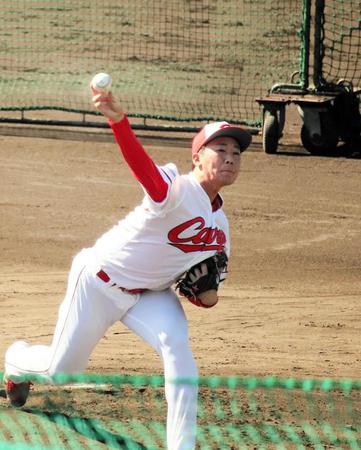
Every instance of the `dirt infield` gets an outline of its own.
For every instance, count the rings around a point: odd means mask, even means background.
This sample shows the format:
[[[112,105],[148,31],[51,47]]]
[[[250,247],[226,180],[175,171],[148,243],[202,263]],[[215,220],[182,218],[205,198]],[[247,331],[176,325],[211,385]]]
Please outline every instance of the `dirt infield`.
[[[226,210],[230,219],[233,250],[228,281],[221,291],[221,300],[215,309],[201,310],[185,302],[184,306],[189,320],[192,345],[202,375],[266,375],[308,377],[359,378],[361,373],[359,304],[361,287],[360,236],[361,203],[360,199],[361,159],[311,157],[301,152],[294,146],[282,146],[279,155],[267,156],[254,147],[243,155],[241,176],[236,184],[224,192]],[[0,136],[1,180],[1,225],[0,322],[2,334],[0,353],[2,360],[7,347],[16,339],[25,339],[35,343],[50,343],[58,308],[65,291],[67,274],[72,258],[81,248],[92,245],[97,237],[109,228],[141,199],[141,190],[133,179],[113,143],[81,142],[48,139]],[[119,323],[107,332],[90,360],[89,371],[100,373],[162,373],[161,365],[153,351]],[[189,169],[190,155],[186,148],[165,148],[160,145],[147,148],[157,163],[175,162],[183,172]]]

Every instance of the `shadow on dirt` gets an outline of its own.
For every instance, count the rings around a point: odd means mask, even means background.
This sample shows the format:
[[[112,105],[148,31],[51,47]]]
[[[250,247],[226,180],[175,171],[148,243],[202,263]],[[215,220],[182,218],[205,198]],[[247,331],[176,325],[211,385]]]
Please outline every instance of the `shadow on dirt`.
[[[330,152],[315,153],[311,154],[307,150],[300,146],[296,146],[289,144],[285,145],[285,144],[279,146],[277,151],[278,152],[271,156],[282,156],[305,157],[319,157],[336,158],[357,159],[361,159],[361,142],[360,145],[352,148],[346,145],[341,145],[337,147],[337,149]]]
[[[106,430],[101,422],[94,419],[71,416],[65,414],[49,412],[31,408],[32,409],[23,409],[24,412],[38,416],[45,420],[47,420],[59,426],[65,427],[76,433],[77,433],[89,439],[105,444],[108,448],[117,449],[148,450],[157,450],[154,448],[146,447],[139,443],[129,438],[118,435]],[[76,441],[76,434],[74,439]]]

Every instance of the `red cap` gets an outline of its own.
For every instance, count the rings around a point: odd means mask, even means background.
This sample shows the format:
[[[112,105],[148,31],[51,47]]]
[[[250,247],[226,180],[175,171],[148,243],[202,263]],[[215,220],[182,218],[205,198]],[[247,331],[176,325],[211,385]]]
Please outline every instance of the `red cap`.
[[[209,142],[215,138],[221,136],[228,136],[233,138],[237,140],[240,146],[241,152],[247,149],[250,144],[252,139],[250,133],[246,130],[240,127],[231,125],[229,123],[222,121],[224,122],[216,122],[205,125],[194,137],[192,143],[192,154],[198,153],[201,148]]]

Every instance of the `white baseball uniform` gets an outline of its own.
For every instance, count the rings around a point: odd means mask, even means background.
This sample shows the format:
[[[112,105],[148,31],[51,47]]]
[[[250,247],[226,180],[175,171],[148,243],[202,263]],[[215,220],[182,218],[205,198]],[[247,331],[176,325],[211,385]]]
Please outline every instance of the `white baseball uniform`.
[[[75,257],[70,271],[66,296],[60,307],[58,320],[51,346],[29,344],[18,340],[8,349],[5,359],[5,374],[16,381],[23,374],[42,374],[51,378],[56,372],[73,373],[84,371],[92,351],[111,325],[119,320],[152,346],[161,357],[164,365],[165,389],[168,407],[167,426],[167,444],[169,450],[192,450],[195,446],[197,403],[197,386],[189,384],[178,384],[171,382],[178,377],[195,377],[199,374],[189,345],[187,321],[179,299],[170,286],[190,267],[223,249],[229,254],[229,236],[228,223],[222,208],[222,199],[218,196],[213,204],[193,174],[180,175],[173,163],[158,168],[149,157],[136,139],[125,116],[121,122],[111,125],[124,157],[144,189],[145,195],[142,203],[111,229],[98,239],[92,248],[84,249]]]

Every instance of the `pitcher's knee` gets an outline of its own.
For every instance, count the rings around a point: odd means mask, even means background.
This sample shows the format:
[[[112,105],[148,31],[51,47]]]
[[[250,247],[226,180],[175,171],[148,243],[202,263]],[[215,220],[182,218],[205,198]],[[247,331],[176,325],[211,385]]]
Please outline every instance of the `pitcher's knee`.
[[[165,352],[171,353],[186,352],[189,348],[189,341],[187,333],[180,333],[175,329],[174,331],[164,332],[159,335],[160,351]]]
[[[180,336],[175,333],[172,335],[163,336],[160,341],[160,350],[167,374],[171,376],[186,377],[194,377],[198,376],[198,369],[190,347],[188,337],[186,336]]]

